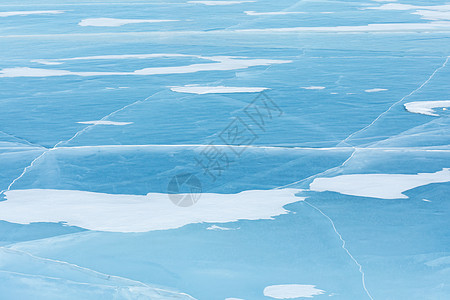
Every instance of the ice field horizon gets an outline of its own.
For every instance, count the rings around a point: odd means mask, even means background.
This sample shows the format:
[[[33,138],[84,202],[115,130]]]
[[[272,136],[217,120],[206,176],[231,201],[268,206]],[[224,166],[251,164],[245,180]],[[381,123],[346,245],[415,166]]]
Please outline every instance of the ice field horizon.
[[[289,299],[378,300],[450,300],[450,2],[411,0],[279,0],[169,0],[64,0],[14,1],[0,2],[0,167],[0,300],[143,299],[238,300]]]

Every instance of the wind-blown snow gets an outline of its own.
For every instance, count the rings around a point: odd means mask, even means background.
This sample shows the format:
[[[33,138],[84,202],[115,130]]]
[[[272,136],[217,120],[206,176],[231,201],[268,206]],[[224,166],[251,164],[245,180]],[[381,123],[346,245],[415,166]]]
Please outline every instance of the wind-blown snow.
[[[107,27],[116,27],[125,25],[129,24],[148,23],[174,22],[179,20],[169,20],[147,19],[126,19],[106,18],[91,18],[87,19],[84,19],[80,21],[78,25],[83,26]]]
[[[235,87],[217,86],[213,87],[205,86],[175,86],[170,88],[173,91],[183,93],[201,94],[224,93],[248,93],[259,92],[269,89],[262,87]]]
[[[253,190],[245,191],[235,194],[224,194],[204,193],[196,204],[190,207],[178,207],[171,202],[166,193],[150,193],[146,195],[125,195],[98,193],[72,190],[29,189],[27,190],[12,190],[5,192],[6,201],[0,202],[0,220],[16,223],[25,224],[36,222],[64,222],[70,225],[92,230],[119,232],[141,232],[179,228],[188,224],[199,223],[224,223],[245,220],[271,219],[272,217],[289,213],[282,206],[305,199],[294,195],[301,190],[295,189],[261,190]]]
[[[33,15],[48,14],[60,14],[66,12],[63,10],[46,10],[44,11],[16,11],[4,12],[0,12],[0,17],[19,16]]]
[[[450,20],[450,10],[448,11],[436,11],[422,10],[418,10],[415,12],[411,14],[416,14],[421,16],[423,18],[421,19],[432,20],[436,20],[434,21],[443,20]]]
[[[444,256],[446,257],[441,257],[437,259],[432,260],[427,262],[425,262],[425,266],[426,265],[430,267],[437,267],[446,265],[450,265],[450,256]]]
[[[130,72],[91,72],[87,71],[83,72],[75,72],[67,70],[37,68],[21,67],[0,69],[0,77],[40,77],[63,76],[71,75],[78,76],[100,76],[123,75],[150,75],[173,74],[182,74],[193,73],[201,71],[224,71],[242,69],[248,68],[254,66],[266,66],[274,64],[279,64],[290,63],[293,61],[287,60],[261,59],[254,59],[238,57],[224,56],[212,56],[208,57],[200,56],[192,56],[212,61],[211,63],[201,63],[182,66],[160,67],[153,67],[141,69]],[[135,57],[131,55],[119,55],[117,56],[107,56],[87,57],[67,59],[59,59],[58,61],[82,59],[105,59],[146,58],[138,55]],[[46,60],[49,61],[54,61],[56,60]]]
[[[214,225],[212,225],[206,228],[207,230],[224,231],[235,230],[239,228],[232,228],[220,226]]]
[[[275,285],[269,286],[264,289],[264,294],[265,296],[277,299],[285,299],[306,298],[311,298],[314,296],[323,294],[325,291],[316,288],[315,285],[286,284],[284,285]]]
[[[441,22],[419,23],[385,23],[354,26],[312,27],[298,27],[276,28],[250,29],[237,29],[233,31],[238,32],[261,33],[267,33],[274,32],[272,33],[287,32],[314,32],[318,33],[321,32],[325,33],[330,32],[348,32],[346,33],[355,32],[397,32],[420,31],[450,31],[450,22],[440,21]]]
[[[365,9],[380,10],[397,10],[401,11],[418,9],[422,9],[440,11],[450,11],[450,4],[448,5],[421,6],[415,5],[406,4],[394,3],[387,3],[389,4],[384,4],[378,7],[368,7]]]
[[[370,93],[383,91],[387,91],[387,89],[379,88],[375,88],[371,89],[366,89],[365,92]]]
[[[402,192],[421,186],[433,183],[437,183],[450,182],[450,169],[444,168],[443,170],[433,173],[420,173],[412,175],[402,174],[358,174],[344,175],[328,178],[316,178],[310,185],[310,190],[320,192],[327,191],[331,191],[349,195],[387,199],[404,199],[409,198]]]
[[[126,125],[133,124],[133,122],[119,122],[104,120],[99,120],[95,121],[84,121],[76,122],[81,124],[96,125],[111,125],[122,126]]]
[[[89,60],[114,60],[135,59],[140,59],[161,58],[165,58],[169,57],[174,58],[185,57],[189,57],[203,59],[201,58],[208,59],[210,58],[197,55],[192,55],[168,53],[153,53],[149,54],[130,54],[108,55],[86,56],[66,58],[52,59],[39,59],[31,60],[31,62],[35,62],[45,64],[62,63],[66,61]]]
[[[410,14],[421,15],[422,19],[439,21],[437,20],[450,20],[450,5],[444,5],[424,6],[420,6],[407,4],[393,3],[388,3],[390,4],[385,4],[378,7],[369,7],[366,9],[381,10],[403,11],[412,10],[416,10]]]
[[[64,70],[47,69],[39,68],[19,67],[15,67],[17,68],[7,68],[0,70],[0,77],[41,77],[60,76],[71,75],[75,75],[77,74],[70,71]]]
[[[441,101],[421,101],[405,103],[404,106],[407,111],[414,113],[422,114],[432,116],[440,116],[432,109],[437,108],[449,108],[450,106],[450,100],[445,100]]]
[[[311,90],[321,90],[326,88],[322,86],[309,86],[307,87],[301,87],[302,89]]]

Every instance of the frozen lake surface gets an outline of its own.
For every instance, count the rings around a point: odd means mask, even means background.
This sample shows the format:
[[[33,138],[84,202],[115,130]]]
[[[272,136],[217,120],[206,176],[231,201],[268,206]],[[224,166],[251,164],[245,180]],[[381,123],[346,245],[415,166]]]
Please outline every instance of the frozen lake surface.
[[[448,299],[450,292],[450,6],[445,1],[393,0],[337,1],[327,0],[283,1],[89,0],[14,0],[0,3],[0,167],[0,299],[180,299],[219,300],[304,299],[410,299]]]

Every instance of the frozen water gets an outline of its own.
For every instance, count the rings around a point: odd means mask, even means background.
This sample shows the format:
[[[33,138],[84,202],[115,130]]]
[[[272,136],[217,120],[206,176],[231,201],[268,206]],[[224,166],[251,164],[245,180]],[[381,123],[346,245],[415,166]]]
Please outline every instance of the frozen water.
[[[450,204],[449,200],[450,136],[449,102],[450,88],[450,5],[444,1],[328,1],[256,0],[252,1],[74,0],[11,1],[0,3],[0,167],[0,299],[159,299],[240,300],[281,299],[447,299],[450,294]]]

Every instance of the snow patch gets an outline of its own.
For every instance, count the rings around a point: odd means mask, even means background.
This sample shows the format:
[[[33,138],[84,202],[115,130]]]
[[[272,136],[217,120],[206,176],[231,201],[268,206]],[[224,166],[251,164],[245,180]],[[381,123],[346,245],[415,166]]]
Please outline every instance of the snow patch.
[[[43,60],[37,59],[39,60],[31,60],[31,62],[37,63],[45,65],[58,65],[62,64],[62,62],[54,61]]]
[[[150,54],[148,55],[110,55],[102,56],[80,57],[63,59],[47,60],[47,62],[77,60],[113,59],[126,59],[135,58],[142,59],[146,58],[178,56],[189,57],[193,57],[201,59],[210,60],[210,63],[201,63],[182,66],[160,67],[154,67],[141,69],[130,72],[74,72],[67,70],[62,70],[24,67],[6,68],[0,70],[0,77],[39,77],[62,76],[72,75],[77,76],[102,76],[125,75],[151,75],[174,74],[182,74],[193,73],[203,71],[224,71],[242,69],[248,68],[254,66],[266,66],[276,64],[291,63],[291,60],[255,59],[251,59],[243,57],[223,56],[212,56],[208,57],[195,55],[165,54]]]
[[[208,227],[205,229],[210,230],[214,230],[216,231],[221,230],[223,231],[236,230],[240,228],[235,228],[223,227],[215,225],[213,225]]]
[[[412,175],[402,174],[358,174],[344,175],[328,178],[316,178],[310,185],[310,190],[319,192],[330,191],[348,195],[386,199],[407,199],[408,197],[402,193],[414,188],[434,183],[450,182],[450,169],[444,168],[443,170],[433,173],[420,173]]]
[[[310,86],[308,87],[301,87],[302,89],[311,90],[321,90],[326,88],[322,86]]]
[[[300,189],[254,190],[245,191],[235,194],[226,194],[204,193],[196,204],[190,207],[179,207],[174,205],[165,193],[150,193],[146,195],[139,195],[111,194],[72,190],[32,189],[25,190],[12,190],[5,192],[6,201],[0,202],[0,219],[9,222],[23,224],[28,224],[36,222],[50,222],[57,223],[61,222],[91,230],[118,232],[145,232],[155,230],[175,229],[189,224],[200,223],[221,223],[234,222],[240,220],[250,220],[269,219],[290,212],[282,206],[304,200],[304,198],[294,196]]]
[[[33,15],[48,14],[60,14],[66,12],[63,10],[48,10],[46,11],[16,11],[4,12],[0,12],[0,17],[19,16]]]
[[[76,122],[81,124],[98,125],[111,125],[122,126],[126,125],[133,124],[133,122],[119,122],[103,120],[100,120],[96,121],[86,121]]]
[[[418,11],[411,13],[413,14],[421,15],[422,19],[437,21],[442,20],[450,20],[450,11],[439,11],[421,10],[417,10]]]
[[[269,286],[264,289],[264,294],[265,296],[277,299],[285,299],[306,298],[311,298],[314,296],[323,294],[325,291],[316,288],[315,285],[286,284],[284,285],[275,285]]]
[[[419,23],[388,23],[372,24],[357,26],[349,26],[317,27],[299,27],[277,28],[253,29],[239,29],[233,31],[235,32],[264,33],[293,32],[321,32],[325,33],[334,32],[392,32],[419,31],[446,31],[450,30],[450,22],[440,21],[441,22]]]
[[[41,59],[31,60],[31,62],[35,62],[43,64],[52,64],[56,63],[60,64],[66,61],[89,60],[111,60],[134,59],[146,59],[155,58],[176,57],[174,58],[183,57],[187,57],[202,58],[201,56],[195,55],[178,54],[168,53],[154,53],[150,54],[130,54],[108,55],[89,56],[75,57],[68,58],[50,59]]]
[[[450,11],[450,5],[444,5],[424,6],[420,6],[407,4],[393,3],[387,3],[389,4],[385,4],[378,7],[368,7],[365,9],[380,10],[397,10],[402,11],[418,9],[422,9],[438,11]]]
[[[174,22],[179,20],[166,20],[144,19],[126,19],[106,18],[91,18],[87,19],[84,19],[78,23],[78,25],[83,26],[107,27],[116,27],[125,25],[129,24],[148,23]]]
[[[450,100],[444,100],[442,101],[420,101],[405,103],[404,106],[406,110],[412,113],[416,113],[421,114],[432,116],[440,116],[432,109],[437,108],[442,108],[446,111],[446,108],[450,107]]]
[[[366,9],[379,10],[395,11],[399,11],[416,10],[410,14],[421,15],[422,19],[438,21],[439,20],[450,20],[450,4],[443,5],[425,6],[421,6],[406,4],[392,3],[388,3],[390,4],[385,4],[378,7],[369,7]]]
[[[375,88],[371,89],[366,89],[365,92],[370,93],[383,91],[387,91],[389,89],[378,88]]]

